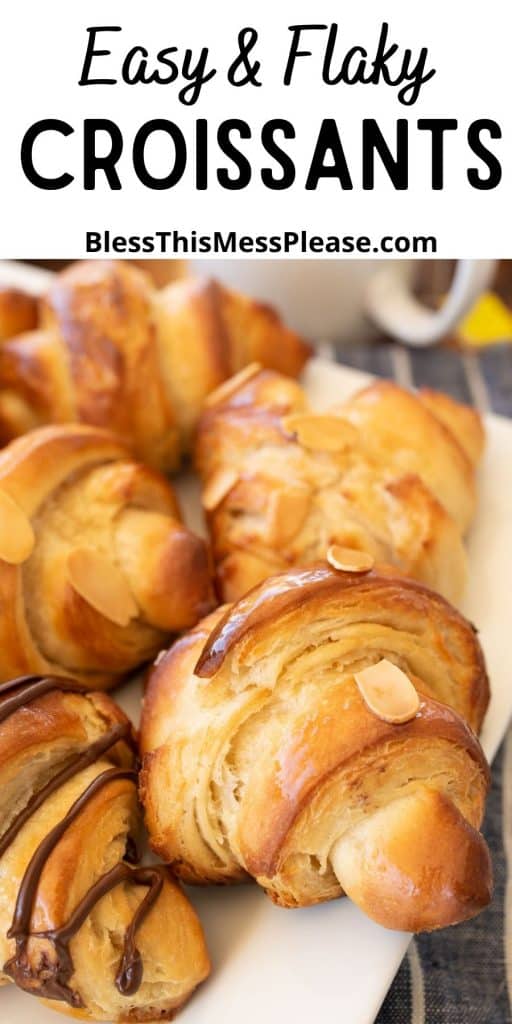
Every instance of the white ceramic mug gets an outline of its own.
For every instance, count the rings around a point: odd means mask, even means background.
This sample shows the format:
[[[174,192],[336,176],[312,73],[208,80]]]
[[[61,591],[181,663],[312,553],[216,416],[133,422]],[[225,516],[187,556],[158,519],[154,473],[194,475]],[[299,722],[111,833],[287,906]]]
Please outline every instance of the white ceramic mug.
[[[216,277],[228,284],[275,306],[294,329],[312,340],[340,343],[363,339],[371,334],[371,324],[410,346],[424,346],[432,344],[453,328],[469,309],[479,294],[487,288],[492,278],[496,261],[458,261],[451,287],[441,308],[433,311],[422,305],[412,294],[411,286],[417,261],[339,260],[242,260],[196,260],[193,267],[200,273]]]

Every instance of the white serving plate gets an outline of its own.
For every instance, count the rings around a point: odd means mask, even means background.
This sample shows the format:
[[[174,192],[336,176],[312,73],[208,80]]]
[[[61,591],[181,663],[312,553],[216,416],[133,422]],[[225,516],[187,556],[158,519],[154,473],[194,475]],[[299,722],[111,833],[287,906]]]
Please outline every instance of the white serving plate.
[[[390,932],[371,922],[347,899],[304,910],[286,910],[275,907],[256,886],[246,885],[231,888],[188,890],[204,925],[213,965],[211,977],[179,1015],[183,1024],[282,1024],[283,1019],[298,1024],[329,1020],[352,1024],[372,1024],[410,942],[408,934]],[[494,756],[512,713],[512,687],[509,670],[510,617],[512,566],[512,421],[492,416],[487,417],[488,446],[479,481],[479,512],[469,540],[470,578],[462,609],[478,625],[491,677],[492,698],[483,733],[483,744],[489,758]],[[305,372],[304,383],[313,402],[321,408],[341,399],[369,380],[365,374],[315,358]],[[29,996],[8,985],[0,991],[0,1019],[3,1024],[56,1024],[56,1015]],[[201,525],[196,481],[189,477],[179,480],[179,489],[187,521],[198,529]],[[136,719],[140,696],[139,683],[131,682],[115,694],[128,712]],[[25,281],[23,265],[0,264],[0,284],[6,281],[23,286]],[[172,922],[162,921],[162,928],[172,928]]]

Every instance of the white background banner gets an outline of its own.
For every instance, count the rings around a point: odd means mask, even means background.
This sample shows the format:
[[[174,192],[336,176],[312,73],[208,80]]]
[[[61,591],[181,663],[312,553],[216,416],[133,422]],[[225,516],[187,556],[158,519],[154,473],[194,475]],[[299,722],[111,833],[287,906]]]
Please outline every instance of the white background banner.
[[[511,257],[512,134],[510,4],[504,0],[465,3],[359,0],[359,4],[300,0],[233,3],[110,0],[19,2],[3,5],[1,83],[3,133],[0,175],[1,257],[75,257],[86,254],[86,239],[96,237],[97,254],[142,250],[136,255],[172,255],[181,235],[190,244],[233,232],[235,249],[219,256],[281,256],[288,236],[291,256],[434,255],[420,240],[434,237],[437,257]],[[348,251],[325,248],[329,238],[354,240]],[[109,178],[93,161],[111,152]],[[111,84],[78,84],[81,79],[113,79]],[[242,29],[248,53],[238,61]],[[51,118],[59,124],[34,129],[30,127]],[[162,84],[154,80],[156,74],[175,80]],[[109,27],[109,31],[90,33],[89,27]],[[298,32],[289,26],[316,25]],[[284,85],[287,66],[291,84]]]

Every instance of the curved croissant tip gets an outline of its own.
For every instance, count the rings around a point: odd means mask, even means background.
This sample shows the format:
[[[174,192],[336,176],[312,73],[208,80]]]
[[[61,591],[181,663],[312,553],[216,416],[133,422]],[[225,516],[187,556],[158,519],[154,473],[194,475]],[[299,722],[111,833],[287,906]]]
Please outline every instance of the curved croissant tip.
[[[398,798],[366,818],[334,844],[330,857],[334,872],[347,895],[370,917],[384,927],[411,932],[428,931],[462,922],[478,914],[492,900],[493,886],[490,853],[483,837],[465,818],[449,798],[441,792],[423,785],[409,795]]]
[[[92,549],[86,548],[77,548],[68,555],[68,569],[70,582],[74,590],[95,610],[118,626],[125,627],[138,615],[138,607],[126,580],[121,572],[109,559]]]

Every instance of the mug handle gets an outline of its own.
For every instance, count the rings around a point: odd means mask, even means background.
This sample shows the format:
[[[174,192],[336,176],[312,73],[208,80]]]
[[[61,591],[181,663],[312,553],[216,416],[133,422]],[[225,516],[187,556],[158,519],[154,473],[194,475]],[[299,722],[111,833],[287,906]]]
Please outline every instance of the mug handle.
[[[491,283],[497,260],[459,260],[457,264],[451,288],[441,309],[432,311],[425,307],[410,293],[397,268],[391,264],[375,274],[371,280],[366,297],[366,312],[381,330],[408,345],[418,347],[429,345],[437,341],[457,324],[478,297]]]

